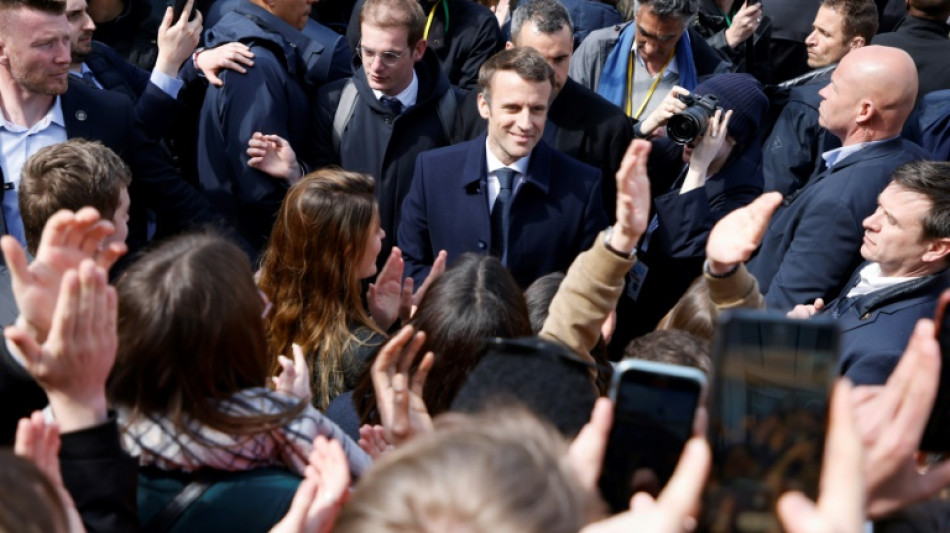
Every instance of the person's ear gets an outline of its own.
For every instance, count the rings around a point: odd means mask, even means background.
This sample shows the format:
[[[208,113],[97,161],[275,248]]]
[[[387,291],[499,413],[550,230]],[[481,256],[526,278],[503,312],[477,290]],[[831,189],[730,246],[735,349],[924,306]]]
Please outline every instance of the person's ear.
[[[490,116],[490,105],[486,99],[483,92],[479,92],[477,96],[477,100],[479,113],[481,117],[487,120]]]
[[[417,62],[421,60],[424,54],[427,47],[427,39],[421,39],[413,46],[413,61]]]
[[[922,257],[922,260],[929,263],[936,262],[946,262],[950,256],[950,238],[938,238],[930,241],[926,251]]]
[[[867,44],[864,37],[859,36],[855,36],[850,40],[849,45],[850,50],[852,50],[863,47]]]
[[[509,50],[515,47],[514,43],[510,40],[506,42],[505,47],[506,50]]]

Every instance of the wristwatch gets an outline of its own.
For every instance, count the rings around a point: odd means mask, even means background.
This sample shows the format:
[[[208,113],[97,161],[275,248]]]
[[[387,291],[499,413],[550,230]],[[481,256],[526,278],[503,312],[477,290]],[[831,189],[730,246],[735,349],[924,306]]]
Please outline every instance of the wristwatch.
[[[724,279],[730,277],[736,273],[739,267],[738,263],[733,266],[730,270],[724,273],[718,274],[712,272],[709,267],[709,261],[707,258],[704,262],[703,269],[704,273],[709,276],[716,279]]]
[[[611,225],[606,229],[605,233],[604,244],[607,249],[611,252],[620,257],[629,260],[635,258],[637,251],[636,246],[632,251],[628,252],[624,252],[616,249],[611,246],[610,241],[613,230],[613,226]]]

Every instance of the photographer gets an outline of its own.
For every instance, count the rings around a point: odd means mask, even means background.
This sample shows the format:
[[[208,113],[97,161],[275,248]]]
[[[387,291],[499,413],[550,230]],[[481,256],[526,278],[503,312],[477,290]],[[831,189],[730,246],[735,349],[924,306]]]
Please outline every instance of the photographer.
[[[654,216],[638,250],[639,263],[628,276],[627,290],[618,310],[620,324],[613,347],[621,350],[630,339],[650,331],[683,294],[693,279],[700,275],[706,238],[713,224],[732,210],[747,204],[761,192],[763,185],[761,146],[757,136],[758,127],[768,107],[768,101],[758,81],[749,74],[722,74],[698,85],[692,94],[676,87],[659,107],[660,116],[652,115],[640,124],[640,133],[649,135],[656,128],[666,126],[666,137],[654,138],[648,169],[654,194],[653,200]]]

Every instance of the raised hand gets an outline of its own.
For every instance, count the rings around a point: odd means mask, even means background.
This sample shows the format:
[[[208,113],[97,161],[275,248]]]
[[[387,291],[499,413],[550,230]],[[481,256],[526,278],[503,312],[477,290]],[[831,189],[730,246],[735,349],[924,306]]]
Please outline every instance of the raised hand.
[[[247,72],[246,67],[254,67],[254,54],[248,46],[238,41],[221,45],[214,48],[202,50],[195,57],[195,67],[200,69],[210,84],[220,88],[225,83],[217,75],[222,69],[228,69],[243,74]]]
[[[277,135],[266,135],[256,131],[249,140],[246,152],[249,157],[248,166],[277,178],[286,180],[292,184],[299,180],[302,176],[301,168],[297,161],[295,152],[288,141]]]
[[[314,441],[304,479],[296,492],[290,508],[284,518],[271,529],[271,533],[329,533],[333,528],[340,510],[347,498],[350,481],[350,474],[346,456],[340,443],[322,436],[317,436]]]
[[[627,149],[616,175],[617,194],[616,203],[616,222],[611,233],[611,248],[621,252],[631,252],[647,229],[651,202],[649,178],[647,174],[646,165],[652,146],[650,142],[642,140],[633,140]]]
[[[723,115],[721,110],[717,110],[709,120],[706,131],[694,148],[689,161],[689,169],[680,190],[681,194],[704,185],[710,173],[711,168],[716,160],[724,161],[729,152],[722,152],[723,145],[727,142],[728,124],[732,114],[731,110]]]
[[[301,347],[295,343],[292,343],[293,360],[282,355],[278,356],[278,362],[281,368],[279,375],[272,378],[276,391],[296,397],[302,400],[309,401],[312,395],[309,370],[306,359]]]
[[[14,238],[5,235],[0,241],[6,263],[10,271],[14,296],[20,313],[17,326],[32,335],[41,345],[46,339],[60,292],[61,281],[66,271],[78,268],[83,259],[91,259],[100,267],[107,271],[126,250],[125,243],[103,243],[116,230],[110,221],[100,220],[99,212],[89,206],[76,212],[58,211],[46,222],[34,261],[28,264],[24,250]]]
[[[371,370],[371,375],[375,391],[378,411],[386,432],[386,440],[396,446],[417,434],[432,431],[432,421],[422,396],[426,378],[434,360],[434,354],[430,351],[423,356],[415,372],[411,374],[411,367],[418,357],[419,351],[425,341],[425,332],[415,332],[411,326],[405,326],[385,344],[378,354]]]
[[[4,332],[7,339],[14,343],[23,355],[25,368],[46,392],[56,419],[64,432],[80,429],[101,423],[107,418],[105,391],[105,384],[115,360],[117,341],[117,299],[115,289],[108,284],[106,271],[87,258],[81,264],[78,271],[69,269],[63,276],[49,334],[42,344],[25,328],[10,326]]]
[[[713,228],[707,241],[706,254],[710,271],[715,274],[722,274],[730,271],[738,264],[746,262],[758,247],[772,215],[782,201],[782,195],[776,192],[769,192],[760,196],[751,203],[733,211],[720,220]]]
[[[725,33],[726,42],[730,47],[735,48],[752,36],[760,24],[763,15],[761,2],[750,5],[745,2],[733,18],[732,23]]]
[[[191,17],[194,0],[188,0],[178,21],[172,24],[173,14],[173,7],[167,7],[158,31],[158,55],[156,60],[155,69],[172,78],[177,78],[181,66],[193,53],[199,42],[202,30],[202,17],[200,12],[194,10],[194,18]]]
[[[398,318],[411,315],[411,301],[413,286],[413,278],[403,278],[404,270],[404,263],[400,249],[394,245],[386,262],[377,277],[375,283],[370,283],[367,292],[367,302],[370,312],[370,316],[379,328],[386,332]]]

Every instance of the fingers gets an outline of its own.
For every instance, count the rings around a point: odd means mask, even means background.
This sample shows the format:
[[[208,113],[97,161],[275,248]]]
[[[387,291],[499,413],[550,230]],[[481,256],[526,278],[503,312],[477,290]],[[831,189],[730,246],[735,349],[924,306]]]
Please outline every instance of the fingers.
[[[160,24],[159,31],[160,35],[166,33],[172,24],[173,14],[173,10],[172,6],[167,6]]]
[[[817,298],[814,303],[813,305],[815,310],[820,310],[824,308],[825,304],[824,300],[821,298]]]
[[[698,508],[703,488],[707,477],[711,462],[711,453],[708,445],[703,437],[693,437],[687,443],[671,479],[656,501],[675,517],[686,518]]]
[[[853,418],[850,401],[852,387],[848,379],[841,379],[836,385],[831,400],[828,436],[826,442],[822,467],[819,508],[835,523],[837,531],[858,531],[864,519],[863,446]]]
[[[23,283],[30,278],[30,274],[28,270],[28,265],[25,251],[18,241],[13,237],[5,234],[0,240],[0,249],[2,249],[5,262],[9,269],[14,287]]]
[[[829,529],[818,509],[813,502],[800,492],[789,492],[780,496],[777,503],[778,514],[786,533],[800,533],[824,531]]]
[[[417,396],[422,396],[427,377],[434,363],[435,359],[434,353],[430,351],[424,355],[418,367],[412,376],[411,383],[411,392]]]
[[[216,87],[223,87],[224,83],[216,74],[210,71],[204,71],[206,78],[210,84]]]
[[[119,258],[127,252],[127,245],[123,242],[111,242],[94,256],[96,264],[108,272]]]
[[[375,384],[379,378],[381,384],[389,385],[390,376],[394,373],[396,360],[403,349],[413,336],[413,326],[405,326],[385,344],[378,354],[372,366],[373,380]]]
[[[393,401],[393,412],[391,422],[388,428],[397,442],[404,440],[410,436],[409,407],[409,396],[405,374],[395,374],[392,379]]]
[[[179,19],[176,23],[177,26],[182,27],[186,26],[190,18],[194,2],[194,0],[187,0],[187,1],[182,11],[181,15]]]

